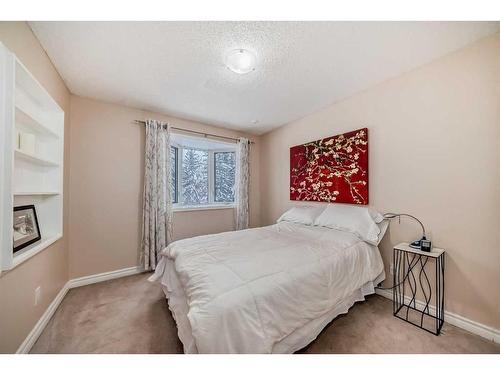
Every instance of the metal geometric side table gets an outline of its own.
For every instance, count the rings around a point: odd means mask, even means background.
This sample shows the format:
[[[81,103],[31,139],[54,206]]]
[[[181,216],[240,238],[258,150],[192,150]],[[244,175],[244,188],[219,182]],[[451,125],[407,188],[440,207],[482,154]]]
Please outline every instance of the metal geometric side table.
[[[402,243],[394,247],[393,256],[394,271],[393,276],[393,315],[435,335],[439,335],[444,322],[444,284],[445,250],[434,247],[430,253],[411,248],[407,243]],[[434,275],[426,273],[426,267],[429,261],[435,264],[435,270]],[[430,306],[434,301],[434,307]]]

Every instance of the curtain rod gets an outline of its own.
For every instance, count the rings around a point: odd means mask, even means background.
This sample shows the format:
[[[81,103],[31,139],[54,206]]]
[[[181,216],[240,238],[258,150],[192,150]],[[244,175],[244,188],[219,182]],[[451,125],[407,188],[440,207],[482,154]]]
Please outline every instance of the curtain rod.
[[[226,139],[234,141],[239,142],[239,139],[237,138],[222,136],[214,134],[206,133],[201,132],[192,130],[184,129],[175,127],[171,127],[171,129],[176,130],[183,132],[191,133],[201,135],[205,137],[213,137],[217,138]],[[145,121],[139,120],[135,120],[133,121],[137,124],[145,125],[146,123]],[[254,141],[250,141],[251,144],[254,144]]]

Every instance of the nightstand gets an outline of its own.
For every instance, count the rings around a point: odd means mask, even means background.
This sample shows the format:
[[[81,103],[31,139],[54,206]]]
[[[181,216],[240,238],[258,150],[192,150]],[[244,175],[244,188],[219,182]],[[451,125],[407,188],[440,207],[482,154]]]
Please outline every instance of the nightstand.
[[[393,315],[435,335],[439,335],[444,322],[444,284],[445,250],[434,247],[430,253],[411,248],[407,243],[402,243],[395,246],[393,252]]]

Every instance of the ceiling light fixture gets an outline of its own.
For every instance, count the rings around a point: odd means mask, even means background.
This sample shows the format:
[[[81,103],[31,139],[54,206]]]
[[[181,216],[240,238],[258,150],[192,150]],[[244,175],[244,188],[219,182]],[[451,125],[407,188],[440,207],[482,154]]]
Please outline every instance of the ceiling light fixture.
[[[226,57],[225,63],[228,68],[234,72],[240,74],[245,74],[255,70],[256,60],[255,55],[251,52],[247,50],[243,49],[238,49],[230,52]]]

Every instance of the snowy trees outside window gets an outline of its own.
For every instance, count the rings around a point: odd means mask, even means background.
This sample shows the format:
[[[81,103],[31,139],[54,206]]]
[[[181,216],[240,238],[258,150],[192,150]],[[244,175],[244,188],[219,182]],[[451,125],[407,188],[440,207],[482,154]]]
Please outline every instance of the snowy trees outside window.
[[[236,170],[235,157],[235,152],[214,152],[215,183],[214,202],[234,202],[235,168]]]
[[[182,199],[181,203],[186,206],[205,204],[209,203],[208,190],[208,151],[196,150],[197,149],[182,148],[182,165],[181,169],[182,175]]]
[[[207,150],[178,145],[171,147],[171,175],[172,197],[173,203],[179,207],[199,206],[215,204],[232,204],[234,201],[234,193],[236,160],[234,151],[211,149]]]

